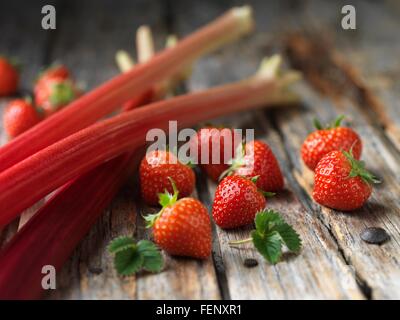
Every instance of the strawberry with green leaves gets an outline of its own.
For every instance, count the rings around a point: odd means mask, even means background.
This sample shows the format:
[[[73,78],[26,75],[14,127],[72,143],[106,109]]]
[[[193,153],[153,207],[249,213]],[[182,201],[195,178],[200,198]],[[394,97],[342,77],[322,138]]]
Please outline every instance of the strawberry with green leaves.
[[[266,204],[265,195],[269,195],[258,189],[255,183],[258,177],[251,179],[239,176],[228,176],[220,182],[216,190],[212,209],[212,213],[214,220],[218,226],[225,229],[234,228],[251,224],[257,212],[265,208]]]
[[[40,82],[35,86],[34,94],[35,96],[35,102],[36,106],[42,110],[46,116],[48,116],[56,112],[70,103],[74,100],[79,96],[79,92],[72,81],[73,80],[68,79],[64,79],[60,77],[52,77]]]
[[[129,276],[143,269],[150,272],[160,272],[163,265],[163,259],[160,251],[153,242],[146,240],[142,240],[136,243],[132,237],[118,237],[111,242],[108,247],[109,252],[115,255],[114,260],[114,264],[117,271],[120,275]]]
[[[358,134],[350,128],[346,127],[341,127],[341,122],[344,118],[344,116],[340,116],[331,124],[324,128],[318,120],[314,120],[314,124],[317,130],[308,135],[301,148],[301,155],[304,162],[311,170],[314,170],[321,158],[330,152],[335,150],[342,151],[350,151],[351,148],[355,159],[360,159],[362,148],[362,143]]]
[[[256,229],[251,232],[251,237],[247,239],[236,241],[232,241],[229,243],[231,246],[244,244],[252,241],[254,246],[267,261],[273,264],[278,263],[282,255],[282,246],[285,245],[289,251],[298,253],[301,248],[301,240],[298,234],[281,216],[278,212],[271,210],[265,210],[257,213],[254,220]]]
[[[258,177],[256,184],[258,188],[264,191],[269,192],[279,191],[283,189],[284,185],[284,179],[278,162],[270,147],[265,143],[259,140],[255,140],[245,144],[244,146],[239,146],[237,150],[236,157],[233,159],[231,167],[223,175],[232,175],[230,174],[238,175],[250,178],[254,177]]]
[[[371,194],[372,190],[371,184],[379,182],[373,175],[366,170],[364,162],[355,159],[351,152],[341,151],[332,151],[323,157],[319,162],[315,170],[315,180],[314,184],[313,197],[316,202],[327,207],[343,211],[349,211],[357,209],[363,206]]]
[[[14,94],[17,90],[19,79],[18,65],[12,59],[8,59],[4,56],[0,56],[0,96],[9,96]]]
[[[201,259],[205,259],[209,257],[211,253],[211,243],[212,239],[211,222],[206,207],[199,201],[193,198],[183,198],[178,201],[178,191],[172,179],[169,180],[173,188],[173,194],[166,192],[160,195],[160,202],[162,209],[156,214],[146,216],[147,227],[153,227],[153,235],[155,243],[161,248],[172,255],[191,257]]]
[[[200,129],[191,139],[191,146],[197,153],[198,161],[202,170],[214,181],[217,182],[223,172],[229,168],[229,162],[235,154],[236,144],[241,142],[239,134],[233,129],[220,127],[209,126]],[[206,158],[204,162],[202,158]]]
[[[148,153],[142,160],[139,169],[139,174],[141,195],[145,203],[149,205],[157,205],[159,201],[159,194],[166,190],[173,194],[173,190],[170,179],[174,181],[181,197],[189,196],[193,192],[195,185],[195,175],[193,169],[188,165],[183,165],[171,151],[156,150]]]
[[[30,97],[25,99],[20,99],[12,100],[6,107],[3,116],[3,125],[7,133],[10,138],[14,138],[35,125],[41,121],[42,117],[40,113],[33,106]]]

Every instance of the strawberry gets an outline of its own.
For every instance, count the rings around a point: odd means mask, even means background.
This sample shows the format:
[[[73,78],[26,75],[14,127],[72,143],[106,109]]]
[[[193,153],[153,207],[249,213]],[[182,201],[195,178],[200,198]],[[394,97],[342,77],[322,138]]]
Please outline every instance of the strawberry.
[[[39,76],[35,84],[35,87],[48,80],[56,78],[63,79],[65,80],[70,78],[70,73],[67,67],[63,65],[59,64],[54,64],[48,68],[43,71]]]
[[[192,168],[179,162],[175,155],[168,151],[155,150],[146,155],[141,162],[139,170],[141,193],[143,200],[149,205],[157,205],[159,199],[158,195],[166,190],[170,192],[174,192],[172,186],[169,180],[170,178],[174,180],[179,191],[180,196],[184,197],[189,195],[193,192],[195,185],[195,175]]]
[[[272,191],[279,191],[283,189],[284,185],[284,181],[278,161],[270,148],[267,144],[258,140],[256,140],[239,147],[235,158],[232,162],[232,166],[226,171],[226,174],[231,174],[238,175],[250,178],[254,177],[258,177],[256,184],[261,190],[269,192]]]
[[[197,155],[200,166],[213,181],[217,181],[223,172],[229,168],[229,162],[234,155],[236,146],[241,140],[235,130],[228,128],[220,128],[211,126],[209,127],[202,128],[191,138],[191,147],[197,151]],[[224,155],[226,147],[226,159]],[[205,161],[201,158],[204,157]]]
[[[173,194],[166,192],[160,195],[160,203],[162,207],[161,211],[157,214],[145,216],[147,227],[153,227],[153,234],[155,243],[161,248],[172,255],[184,256],[196,258],[205,259],[210,256],[211,252],[212,233],[210,219],[206,208],[199,200],[192,198],[183,198],[178,201],[178,192],[172,178],[170,182],[173,189]]]
[[[334,209],[345,211],[350,211],[362,207],[369,197],[372,191],[371,183],[375,183],[379,182],[373,175],[366,170],[363,162],[355,159],[351,152],[341,151],[332,151],[323,157],[319,162],[315,170],[315,180],[313,193],[313,197],[316,202],[324,206]]]
[[[17,99],[10,102],[7,106],[4,112],[3,117],[3,124],[6,131],[10,138],[13,138],[32,127],[41,121],[41,116],[33,106],[29,99]]]
[[[232,175],[225,178],[221,181],[216,190],[212,210],[212,214],[216,224],[222,228],[233,228],[251,224],[255,217],[256,213],[265,208],[266,204],[266,200],[262,191],[258,190],[256,184],[252,180],[239,176]]]
[[[7,96],[11,95],[15,93],[17,89],[19,80],[19,74],[15,63],[13,63],[10,59],[6,59],[5,57],[0,56],[0,96]]]
[[[50,115],[62,108],[74,100],[79,94],[77,89],[71,80],[58,77],[49,77],[44,81],[39,81],[35,87],[34,93],[35,95],[35,103],[39,108],[43,110],[46,116]]]
[[[339,116],[329,127],[323,128],[318,120],[314,120],[314,124],[317,129],[317,131],[312,132],[305,140],[301,148],[301,155],[304,162],[311,170],[314,170],[321,158],[330,152],[336,150],[350,151],[351,148],[355,159],[360,159],[362,148],[362,143],[358,134],[350,128],[346,127],[340,127],[341,122],[345,116]]]

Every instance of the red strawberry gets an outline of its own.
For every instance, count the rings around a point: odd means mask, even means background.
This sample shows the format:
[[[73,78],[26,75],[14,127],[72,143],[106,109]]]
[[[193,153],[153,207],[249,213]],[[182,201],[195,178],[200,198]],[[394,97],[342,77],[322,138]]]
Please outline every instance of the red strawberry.
[[[169,178],[174,180],[180,195],[182,197],[188,196],[193,192],[195,185],[195,175],[193,170],[187,165],[182,164],[172,152],[155,150],[146,155],[141,162],[139,170],[141,193],[143,200],[149,205],[158,205],[159,194],[166,190],[171,193],[174,192]]]
[[[167,192],[160,195],[160,202],[163,206],[159,213],[145,217],[148,227],[153,226],[153,234],[155,243],[161,248],[172,255],[185,256],[204,259],[210,256],[211,252],[212,233],[210,219],[206,207],[199,201],[193,198],[183,198],[177,201],[178,193],[172,181],[174,192],[173,196]]]
[[[66,80],[70,77],[70,73],[66,66],[60,64],[56,64],[51,66],[42,72],[39,76],[35,84],[35,87],[39,86],[42,83],[50,79],[52,79],[57,78]]]
[[[217,181],[223,172],[229,168],[229,162],[234,155],[237,144],[241,142],[240,137],[233,129],[212,127],[201,128],[191,140],[191,145],[197,152],[198,161],[201,167],[212,180]],[[226,159],[224,155],[226,147]],[[206,161],[202,160],[203,156]]]
[[[364,168],[364,163],[355,159],[351,152],[341,151],[332,151],[321,159],[315,170],[315,179],[313,197],[316,202],[324,206],[339,210],[346,211],[354,210],[362,207],[369,197],[372,191],[371,183],[378,182],[376,178]]]
[[[71,80],[55,77],[51,77],[53,78],[48,78],[44,81],[40,81],[35,87],[35,103],[37,107],[43,110],[46,116],[50,115],[62,108],[71,102],[79,95],[78,91]]]
[[[258,140],[246,143],[245,146],[240,148],[242,151],[238,153],[233,162],[231,167],[227,172],[227,174],[234,174],[250,178],[254,177],[258,177],[256,184],[261,190],[269,192],[272,191],[279,191],[283,189],[284,185],[284,181],[278,161],[270,148],[267,144]]]
[[[251,224],[254,220],[256,213],[265,208],[266,204],[266,200],[264,194],[260,191],[252,180],[239,176],[228,176],[221,181],[216,190],[212,210],[212,214],[216,224],[222,228],[233,228]]]
[[[13,138],[32,127],[42,120],[40,115],[28,99],[17,99],[10,102],[7,106],[4,112],[3,117],[3,124],[6,131],[9,137]]]
[[[13,64],[10,60],[0,56],[0,96],[7,96],[11,95],[15,93],[17,89],[19,80],[19,74],[14,62]]]
[[[315,126],[318,130],[311,133],[304,142],[301,148],[301,153],[304,163],[313,171],[321,158],[330,152],[336,150],[350,151],[351,148],[355,159],[360,159],[362,148],[362,143],[360,138],[357,133],[350,128],[344,127],[340,127],[340,124],[344,117],[345,116],[340,116],[329,127],[325,128],[322,127],[318,120],[314,121]]]

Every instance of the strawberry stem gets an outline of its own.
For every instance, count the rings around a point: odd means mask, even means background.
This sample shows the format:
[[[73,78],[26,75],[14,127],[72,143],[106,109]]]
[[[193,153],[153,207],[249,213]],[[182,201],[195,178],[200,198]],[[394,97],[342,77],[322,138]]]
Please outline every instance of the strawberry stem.
[[[253,239],[252,238],[248,238],[246,239],[233,241],[229,241],[228,243],[230,246],[233,245],[239,245],[253,241]]]

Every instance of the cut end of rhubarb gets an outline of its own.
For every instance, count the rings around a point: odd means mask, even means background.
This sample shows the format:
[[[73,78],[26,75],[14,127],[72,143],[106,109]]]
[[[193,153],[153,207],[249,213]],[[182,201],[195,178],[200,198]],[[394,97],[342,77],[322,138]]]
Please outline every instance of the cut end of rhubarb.
[[[258,76],[266,78],[274,78],[278,76],[282,62],[282,59],[280,55],[276,54],[272,56],[264,58],[261,63],[259,69],[257,73]]]
[[[127,72],[133,68],[134,66],[134,62],[132,58],[129,54],[129,53],[123,50],[118,50],[120,51],[117,51],[115,58],[117,65],[121,72]]]
[[[143,25],[138,28],[136,36],[137,53],[139,62],[142,63],[146,62],[152,58],[155,52],[152,32],[149,26],[145,25]]]
[[[239,22],[240,27],[243,32],[247,32],[251,31],[254,27],[253,11],[251,6],[247,5],[245,6],[231,8],[233,9],[231,11],[234,16]]]
[[[172,34],[170,35],[168,35],[165,46],[167,48],[171,48],[175,46],[178,42],[178,39],[176,35]]]

